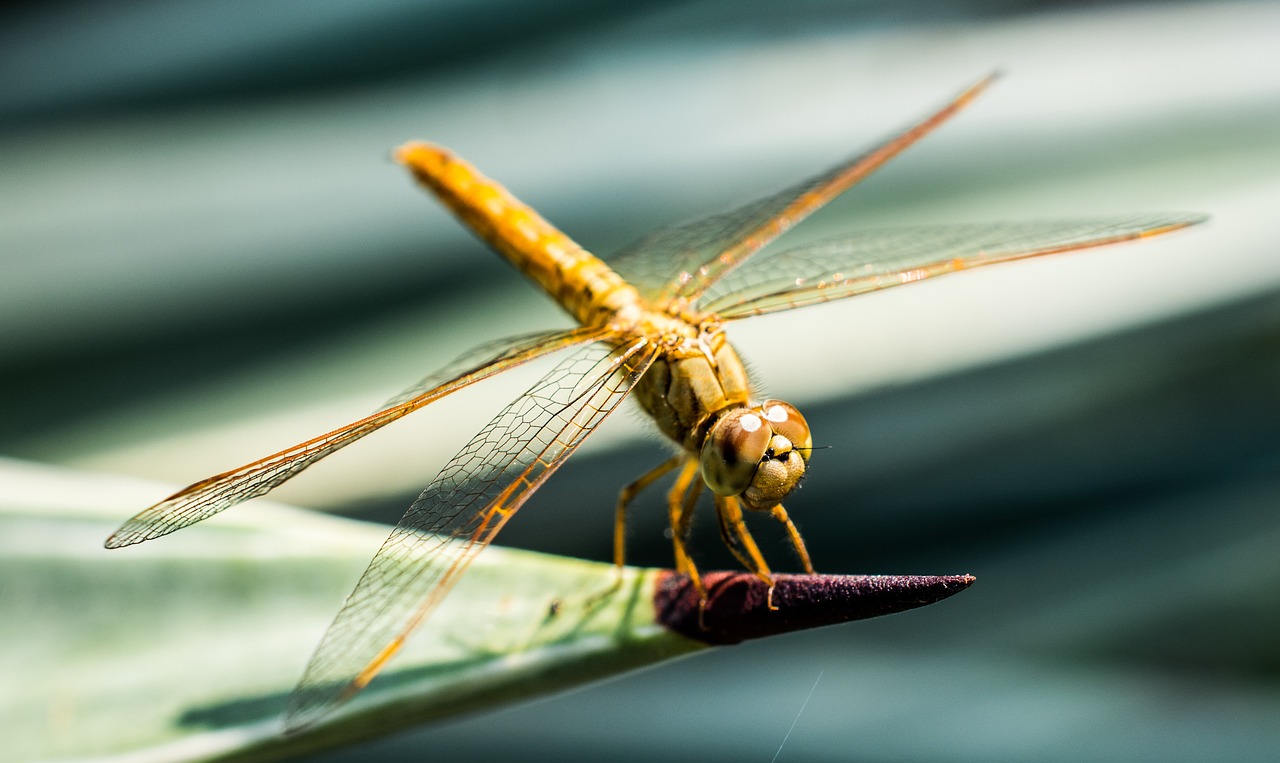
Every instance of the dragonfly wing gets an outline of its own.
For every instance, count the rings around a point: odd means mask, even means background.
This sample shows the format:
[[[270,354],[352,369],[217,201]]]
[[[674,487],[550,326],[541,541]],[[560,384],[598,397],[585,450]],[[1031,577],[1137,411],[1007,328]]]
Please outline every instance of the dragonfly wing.
[[[991,75],[972,86],[930,116],[864,153],[818,176],[731,211],[658,230],[618,253],[608,264],[645,295],[660,301],[677,297],[692,301],[722,277],[794,225],[869,175],[890,159],[949,119],[986,89],[996,77]]]
[[[417,499],[382,546],[321,641],[289,703],[285,724],[291,731],[305,727],[357,694],[401,646],[407,636],[443,598],[473,559],[487,545],[521,505],[548,478],[625,397],[657,355],[657,348],[643,337],[618,349],[596,345],[573,354],[507,407],[445,466],[432,484]]]
[[[475,373],[475,369],[491,364],[512,360],[523,362],[534,359],[557,349],[563,349],[603,338],[608,332],[598,327],[582,327],[570,330],[552,330],[505,337],[470,348],[445,366],[421,379],[381,405],[378,410],[384,411],[421,398],[423,394],[437,389],[455,379]],[[501,370],[512,367],[506,364]]]
[[[1138,216],[1081,220],[921,227],[869,231],[755,258],[708,290],[698,307],[730,320],[821,303],[975,267],[1152,236],[1193,225],[1204,220],[1204,216],[1185,214],[1151,214]]]
[[[338,429],[243,466],[191,485],[129,519],[105,542],[106,548],[119,548],[165,535],[212,516],[238,503],[264,494],[296,475],[323,457],[456,390],[549,353],[604,338],[609,331],[599,328],[580,328],[572,330],[525,335],[487,344],[463,355],[436,374],[428,377],[375,413]]]

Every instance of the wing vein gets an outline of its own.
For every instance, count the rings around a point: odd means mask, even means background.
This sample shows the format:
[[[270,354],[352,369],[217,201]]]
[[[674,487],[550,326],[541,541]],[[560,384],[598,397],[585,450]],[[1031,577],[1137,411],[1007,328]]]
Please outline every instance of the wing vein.
[[[569,357],[508,406],[460,450],[406,512],[370,564],[322,640],[291,699],[286,718],[287,727],[296,730],[321,717],[359,691],[440,602],[472,560],[490,542],[528,498],[560,466],[625,397],[659,352],[648,338],[638,338],[621,347],[589,346]]]
[[[459,389],[552,352],[608,338],[612,331],[605,327],[583,327],[576,329],[525,335],[487,344],[466,353],[440,371],[426,378],[389,402],[379,411],[342,427],[243,466],[192,484],[129,519],[106,542],[106,548],[123,547],[165,535],[214,515],[243,501],[265,494],[329,454]]]

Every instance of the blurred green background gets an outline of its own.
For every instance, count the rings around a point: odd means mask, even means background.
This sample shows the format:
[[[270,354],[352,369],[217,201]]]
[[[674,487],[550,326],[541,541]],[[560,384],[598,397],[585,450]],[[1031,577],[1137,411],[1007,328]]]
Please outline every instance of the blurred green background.
[[[994,67],[1009,75],[969,111],[790,235],[791,243],[860,227],[1186,210],[1213,214],[1208,226],[1161,240],[986,270],[732,326],[731,335],[766,391],[801,405],[822,445],[803,490],[790,505],[821,572],[975,573],[979,583],[959,598],[919,612],[726,649],[576,693],[317,757],[327,761],[433,755],[441,759],[768,760],[821,675],[778,760],[1271,760],[1280,748],[1280,46],[1277,3],[855,2],[362,2],[61,2],[3,11],[0,52],[0,455],[186,484],[355,418],[468,346],[511,333],[567,324],[557,310],[415,188],[388,152],[410,138],[451,146],[598,254],[612,252],[651,228],[748,200],[820,170],[918,117]],[[455,448],[536,376],[511,374],[401,423],[278,491],[296,505],[392,522]],[[636,412],[613,418],[503,534],[504,544],[606,560],[615,490],[665,453]],[[637,507],[630,561],[669,564],[659,492]],[[708,521],[695,541],[705,567],[732,566]],[[771,537],[770,557],[786,560],[783,538]]]

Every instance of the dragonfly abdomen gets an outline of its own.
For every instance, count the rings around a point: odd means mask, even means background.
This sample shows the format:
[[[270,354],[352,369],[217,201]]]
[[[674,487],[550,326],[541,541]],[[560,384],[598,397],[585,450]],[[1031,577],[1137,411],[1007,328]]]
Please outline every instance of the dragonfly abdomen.
[[[400,148],[395,156],[461,220],[516,267],[538,284],[582,324],[599,324],[608,321],[621,307],[639,301],[635,289],[604,263],[512,195],[504,188],[446,149],[426,143],[414,142]]]

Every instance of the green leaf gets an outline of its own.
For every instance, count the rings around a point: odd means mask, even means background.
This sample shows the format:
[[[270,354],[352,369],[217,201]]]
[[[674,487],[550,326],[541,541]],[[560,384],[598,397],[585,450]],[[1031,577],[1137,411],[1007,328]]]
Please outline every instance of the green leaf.
[[[774,575],[771,585],[746,572],[707,572],[705,596],[688,578],[664,570],[636,569],[498,548],[487,549],[403,650],[357,698],[314,726],[286,737],[280,714],[312,648],[386,533],[387,527],[328,517],[263,502],[140,547],[107,551],[101,542],[129,513],[166,492],[156,486],[0,459],[0,645],[0,729],[15,760],[115,758],[134,760],[271,760],[354,742],[429,721],[563,690],[707,647],[912,609],[948,597],[974,582],[971,576]]]
[[[613,566],[497,548],[486,550],[422,630],[369,688],[314,731],[281,737],[280,714],[311,650],[386,533],[386,527],[344,520],[260,502],[198,527],[134,549],[106,551],[101,540],[132,512],[165,492],[161,487],[0,460],[0,665],[0,731],[7,741],[2,757],[21,760],[107,756],[130,752],[149,760],[265,760],[364,739],[402,727],[567,688],[697,650],[705,646],[655,624],[652,600],[658,570],[627,570],[619,588]]]

